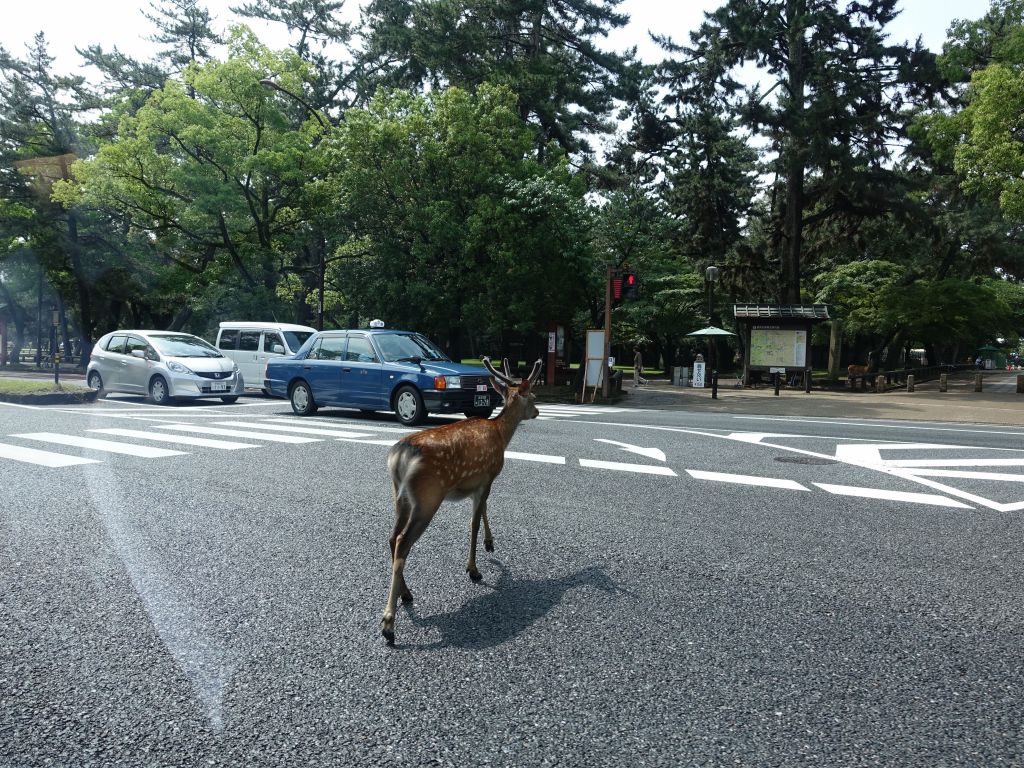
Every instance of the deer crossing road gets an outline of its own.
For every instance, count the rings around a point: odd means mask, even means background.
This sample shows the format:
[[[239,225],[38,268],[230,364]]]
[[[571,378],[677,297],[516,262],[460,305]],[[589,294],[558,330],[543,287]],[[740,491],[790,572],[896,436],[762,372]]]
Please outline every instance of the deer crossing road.
[[[541,418],[551,422],[577,421],[572,434],[563,437],[563,424],[524,428],[506,452],[507,463],[525,465],[548,481],[553,473],[631,475],[666,484],[666,492],[679,493],[681,488],[746,486],[806,497],[844,496],[862,500],[866,504],[882,501],[960,509],[986,508],[1003,512],[1024,511],[1024,450],[901,439],[864,440],[773,431],[732,430],[632,424],[616,421],[631,411],[619,408],[541,405]],[[244,455],[256,451],[274,451],[287,463],[310,466],[330,459],[325,453],[308,456],[287,453],[323,443],[344,443],[363,452],[349,455],[369,471],[382,466],[384,449],[414,430],[391,425],[390,421],[333,417],[301,418],[226,407],[172,409],[140,407],[131,402],[108,401],[107,408],[0,409],[0,462],[55,469],[101,464],[123,456],[142,462],[200,460],[213,451]],[[717,459],[725,443],[752,457],[726,466]],[[61,429],[26,427],[31,423],[59,411]],[[536,431],[544,431],[547,451],[534,451]],[[751,461],[771,459],[768,470],[750,471]]]

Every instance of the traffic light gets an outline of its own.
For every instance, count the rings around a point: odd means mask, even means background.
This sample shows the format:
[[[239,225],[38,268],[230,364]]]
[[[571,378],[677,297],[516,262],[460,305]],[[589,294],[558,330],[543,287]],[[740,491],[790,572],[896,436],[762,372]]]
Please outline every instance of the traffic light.
[[[626,272],[623,276],[622,293],[622,297],[626,299],[636,299],[638,296],[638,279],[636,274],[632,272]]]
[[[613,300],[620,300],[622,296],[623,278],[619,275],[612,277],[611,283],[612,295]]]

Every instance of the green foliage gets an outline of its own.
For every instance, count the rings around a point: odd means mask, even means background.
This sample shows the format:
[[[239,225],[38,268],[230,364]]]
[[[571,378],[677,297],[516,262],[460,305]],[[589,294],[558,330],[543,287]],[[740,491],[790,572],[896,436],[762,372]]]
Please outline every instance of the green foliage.
[[[456,331],[500,333],[501,329],[532,329],[539,320],[569,318],[581,300],[583,288],[578,276],[587,271],[587,215],[581,189],[562,163],[540,164],[530,156],[532,133],[516,114],[514,95],[506,89],[484,85],[474,94],[453,87],[424,98],[400,92],[379,93],[366,110],[351,110],[330,143],[329,162],[338,218],[368,256],[352,264],[347,292],[362,317],[380,316],[393,326],[414,326],[443,337]]]
[[[994,64],[974,74],[972,78],[972,101],[966,112],[970,121],[970,128],[963,143],[956,150],[955,169],[963,176],[963,189],[998,199],[1000,209],[1009,220],[1024,224],[1024,138],[1020,131],[1020,117],[1024,110],[1024,72],[999,64]]]

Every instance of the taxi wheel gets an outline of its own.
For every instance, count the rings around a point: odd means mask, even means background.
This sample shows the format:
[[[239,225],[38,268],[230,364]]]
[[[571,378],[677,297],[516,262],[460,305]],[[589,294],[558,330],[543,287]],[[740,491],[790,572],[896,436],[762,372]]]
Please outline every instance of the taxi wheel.
[[[395,412],[398,419],[402,424],[412,426],[420,423],[426,418],[426,410],[419,392],[412,386],[403,386],[395,396]]]
[[[294,413],[300,416],[308,416],[316,413],[318,407],[315,402],[308,384],[304,381],[300,381],[293,385],[290,394],[291,405]]]

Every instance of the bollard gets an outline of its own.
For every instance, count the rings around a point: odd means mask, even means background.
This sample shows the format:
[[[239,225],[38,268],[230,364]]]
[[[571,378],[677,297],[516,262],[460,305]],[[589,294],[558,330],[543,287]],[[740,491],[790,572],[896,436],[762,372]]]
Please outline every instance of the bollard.
[[[804,389],[805,393],[811,393],[811,375],[812,371],[810,367],[805,370],[804,381]]]
[[[780,389],[780,376],[777,372],[774,375],[774,395],[779,397]]]
[[[939,392],[948,392],[948,374],[942,372],[939,379]]]
[[[1017,375],[1016,379],[1017,381],[1016,392],[1019,394],[1024,394],[1024,375]]]
[[[974,392],[983,392],[982,374],[978,373],[975,376]]]
[[[718,395],[718,376],[717,371],[712,371],[711,376],[711,395],[712,399],[717,399]]]
[[[61,358],[59,352],[54,355],[54,383],[56,388],[60,389],[59,375],[60,377],[60,366]]]
[[[875,382],[875,389],[876,393],[884,393],[886,390],[886,378],[884,373],[880,372],[876,377]]]
[[[915,391],[915,380],[913,374],[908,374],[906,381],[907,388],[907,392],[911,393]]]

